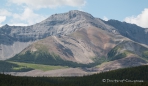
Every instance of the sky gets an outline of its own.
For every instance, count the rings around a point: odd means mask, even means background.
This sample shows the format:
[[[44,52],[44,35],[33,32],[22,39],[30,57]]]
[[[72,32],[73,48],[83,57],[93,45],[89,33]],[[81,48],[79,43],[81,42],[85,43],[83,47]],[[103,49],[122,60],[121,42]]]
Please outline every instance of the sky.
[[[146,28],[148,28],[148,0],[1,0],[0,5],[0,26],[2,26],[6,24],[10,25],[21,26],[25,26],[34,24],[40,22],[49,17],[53,14],[59,13],[63,13],[67,12],[71,10],[78,10],[90,13],[92,15],[95,17],[100,18],[106,21],[110,20],[108,19],[113,19],[129,23],[136,24],[139,26]]]

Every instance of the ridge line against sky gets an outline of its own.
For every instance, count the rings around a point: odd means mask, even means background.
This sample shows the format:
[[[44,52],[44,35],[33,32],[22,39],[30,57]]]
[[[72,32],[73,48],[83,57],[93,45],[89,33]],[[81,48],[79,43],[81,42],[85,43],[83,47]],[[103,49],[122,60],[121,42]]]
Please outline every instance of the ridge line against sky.
[[[148,4],[147,6],[148,0],[105,0],[1,0],[0,7],[0,26],[2,26],[6,24],[10,25],[23,26],[31,25],[42,21],[43,20],[49,17],[50,15],[58,13],[62,13],[67,12],[71,10],[79,10],[90,13],[91,14],[95,17],[97,17],[106,20],[113,19],[121,21],[124,21],[129,23],[136,24],[139,26],[146,28],[148,28]]]

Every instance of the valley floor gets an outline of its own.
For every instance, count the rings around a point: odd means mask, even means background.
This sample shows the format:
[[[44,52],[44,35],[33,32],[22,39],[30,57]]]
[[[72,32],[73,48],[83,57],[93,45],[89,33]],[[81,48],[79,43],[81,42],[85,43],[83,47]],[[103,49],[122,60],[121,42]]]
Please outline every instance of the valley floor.
[[[146,66],[141,66],[129,68],[119,69],[107,72],[85,76],[77,77],[45,77],[25,77],[15,76],[0,74],[0,85],[3,86],[148,86],[148,65],[144,65]]]
[[[141,60],[141,58],[139,57],[129,56],[131,57],[124,58],[117,60],[106,62],[105,62],[100,65],[93,67],[89,68],[79,67],[71,68],[73,67],[63,66],[57,66],[45,65],[37,64],[25,63],[15,62],[11,62],[9,63],[14,63],[20,66],[15,69],[23,67],[31,68],[34,69],[26,72],[21,71],[19,72],[3,72],[6,74],[10,74],[16,76],[47,76],[51,77],[50,76],[54,77],[67,76],[79,76],[90,75],[94,74],[108,71],[113,70],[119,69],[122,68],[133,67],[143,65],[148,65],[148,62]]]

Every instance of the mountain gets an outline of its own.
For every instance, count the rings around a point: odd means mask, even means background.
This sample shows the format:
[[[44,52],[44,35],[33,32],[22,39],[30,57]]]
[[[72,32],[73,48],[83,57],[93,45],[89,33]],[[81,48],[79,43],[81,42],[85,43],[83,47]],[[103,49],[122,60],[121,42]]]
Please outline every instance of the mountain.
[[[0,48],[0,59],[3,60],[13,57],[13,56],[21,51],[26,47],[33,43],[34,41],[39,40],[45,38],[49,36],[56,35],[54,36],[66,35],[76,31],[78,29],[88,27],[91,23],[91,25],[95,25],[95,26],[104,28],[108,27],[108,24],[106,27],[104,23],[103,25],[101,21],[100,24],[93,16],[87,13],[79,11],[74,10],[67,13],[60,14],[56,14],[51,16],[45,20],[41,22],[34,25],[28,26],[12,26],[6,25],[0,28]],[[107,29],[111,31],[111,29],[109,29],[107,28]],[[18,48],[15,47],[18,46]]]
[[[82,23],[86,21],[82,19],[85,19],[83,16],[79,15],[79,11],[71,11],[68,13],[62,14],[56,15],[56,14],[37,24],[29,26],[10,26],[6,25],[0,28],[0,45],[1,43],[0,50],[0,59],[3,60],[10,58],[21,51],[30,44],[35,41],[46,37],[52,35],[64,35],[69,34],[76,30],[76,29],[80,27],[84,27],[87,26],[87,23],[84,24]],[[84,13],[81,15],[92,17],[91,15],[87,14],[85,15]],[[78,15],[78,17],[77,18],[73,18],[77,13]],[[17,46],[18,48],[15,47]],[[73,24],[70,24],[71,23]],[[71,29],[68,29],[69,28]]]
[[[124,36],[134,41],[144,44],[148,45],[148,40],[145,39],[148,39],[148,29],[140,27],[134,24],[129,24],[125,22],[121,22],[117,20],[110,20],[108,21],[104,21],[105,23],[110,25],[114,27],[115,29],[116,27],[116,31],[117,29],[119,33]]]
[[[45,20],[38,24],[36,25],[40,25],[37,27],[44,25],[53,25],[58,28],[53,29],[53,30],[57,30],[57,33],[59,30],[58,36],[51,36],[44,39],[38,41],[29,46],[25,49],[17,56],[15,56],[14,60],[18,58],[24,57],[29,53],[25,53],[28,52],[30,52],[30,56],[35,54],[40,51],[44,51],[44,54],[47,53],[54,57],[54,55],[58,56],[63,59],[61,60],[71,61],[73,62],[85,64],[92,63],[96,60],[93,59],[98,59],[102,57],[106,57],[107,56],[107,52],[109,52],[116,44],[125,39],[125,40],[128,38],[125,38],[116,31],[113,27],[106,24],[99,19],[96,19],[92,16],[90,14],[79,11],[71,11],[69,12],[64,14],[54,15]],[[24,58],[27,60],[24,62],[31,60],[29,57],[28,59]],[[65,28],[62,27],[63,25],[63,23]],[[36,58],[31,58],[34,59]],[[37,60],[40,61],[42,60]],[[54,25],[53,23],[54,21]]]
[[[83,73],[87,73],[89,74],[98,72],[111,70],[126,67],[137,66],[142,65],[146,65],[148,60],[148,55],[147,38],[148,33],[146,28],[142,28],[135,25],[122,22],[115,20],[104,21],[101,19],[93,17],[92,15],[81,11],[74,10],[66,13],[56,14],[50,16],[50,17],[43,21],[34,25],[22,27],[23,26],[10,26],[6,25],[0,28],[0,36],[1,34],[0,41],[1,47],[0,52],[1,60],[4,60],[12,62],[16,62],[32,64],[38,64],[59,66],[67,66],[70,68],[75,68]],[[67,69],[62,69],[63,72],[60,71],[60,74],[63,75],[66,73],[70,75],[75,71],[71,72],[65,72]],[[54,75],[52,71],[49,73]],[[71,71],[74,69],[69,69]],[[59,73],[59,71],[55,71]],[[39,74],[43,74],[42,72]]]

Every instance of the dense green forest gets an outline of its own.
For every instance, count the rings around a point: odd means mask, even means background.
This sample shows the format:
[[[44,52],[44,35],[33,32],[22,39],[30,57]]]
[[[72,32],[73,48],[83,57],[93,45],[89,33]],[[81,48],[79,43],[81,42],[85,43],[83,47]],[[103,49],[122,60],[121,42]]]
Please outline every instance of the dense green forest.
[[[0,74],[0,86],[148,86],[148,66],[146,65],[144,66],[142,66],[130,68],[119,69],[107,72],[92,75],[80,77],[21,77],[8,75]]]

